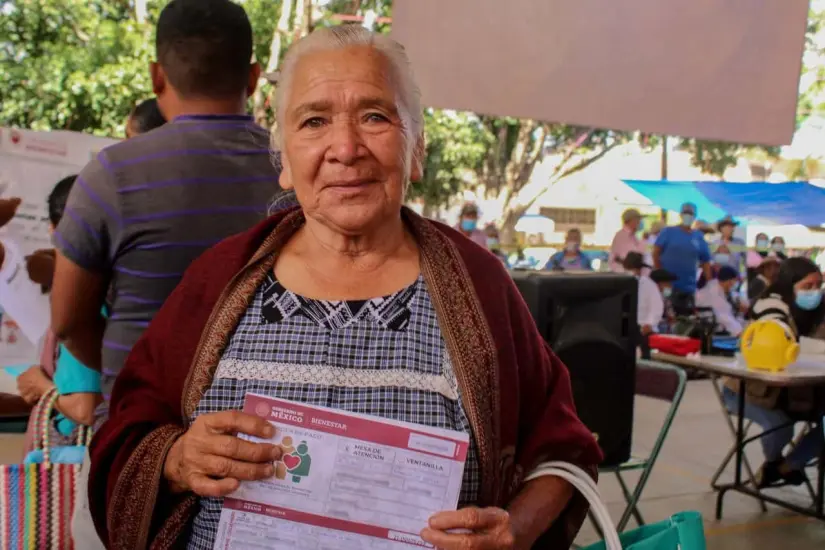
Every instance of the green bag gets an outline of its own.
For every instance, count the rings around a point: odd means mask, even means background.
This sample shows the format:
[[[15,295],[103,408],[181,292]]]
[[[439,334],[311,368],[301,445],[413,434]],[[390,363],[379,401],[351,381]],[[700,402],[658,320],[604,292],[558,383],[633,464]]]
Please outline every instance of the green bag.
[[[676,514],[669,519],[653,524],[646,525],[619,535],[623,550],[706,550],[706,543],[701,515],[697,512],[685,512]],[[580,550],[606,550],[606,542],[599,542]]]
[[[589,503],[591,516],[600,528],[605,540],[581,550],[706,550],[705,539],[702,518],[698,512],[685,512],[672,516],[667,520],[655,524],[643,526],[635,530],[619,535],[613,523],[595,482],[587,473],[577,466],[564,462],[553,461],[542,464],[525,478],[525,482],[544,476],[554,476],[568,481]]]

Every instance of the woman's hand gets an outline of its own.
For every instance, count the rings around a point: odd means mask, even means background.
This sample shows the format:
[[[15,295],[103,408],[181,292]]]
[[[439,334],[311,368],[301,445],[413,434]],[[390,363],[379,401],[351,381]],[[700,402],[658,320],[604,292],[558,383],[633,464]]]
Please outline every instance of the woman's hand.
[[[421,531],[421,537],[427,542],[433,545],[440,550],[516,550],[515,540],[508,512],[498,508],[481,508],[470,507],[455,511],[440,512],[429,519],[429,527]],[[447,531],[459,531],[451,533]]]
[[[28,404],[32,405],[36,404],[45,393],[54,386],[53,382],[48,378],[39,365],[36,365],[31,367],[17,377],[17,386],[21,396]]]
[[[256,443],[240,439],[236,434],[245,434],[266,439],[274,437],[275,428],[264,419],[238,411],[225,411],[199,416],[192,425],[173,445],[168,453],[164,467],[164,475],[173,491],[178,493],[190,491],[202,497],[223,497],[236,490],[240,482],[267,479],[275,474],[274,461],[280,459],[282,452],[280,447],[270,444]]]
[[[55,270],[56,254],[54,249],[40,249],[26,257],[26,267],[30,280],[45,287],[51,287]]]
[[[0,227],[3,227],[11,221],[15,215],[18,208],[22,202],[21,198],[14,197],[10,198],[6,198],[0,199]]]

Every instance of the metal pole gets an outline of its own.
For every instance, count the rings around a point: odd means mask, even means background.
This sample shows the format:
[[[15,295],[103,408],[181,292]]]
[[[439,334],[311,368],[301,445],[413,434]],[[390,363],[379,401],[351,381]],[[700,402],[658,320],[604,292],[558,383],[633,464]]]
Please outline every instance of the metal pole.
[[[661,171],[661,180],[668,180],[668,138],[665,134],[662,138]],[[664,209],[660,209],[660,216],[661,220],[665,221],[667,217],[666,210]]]

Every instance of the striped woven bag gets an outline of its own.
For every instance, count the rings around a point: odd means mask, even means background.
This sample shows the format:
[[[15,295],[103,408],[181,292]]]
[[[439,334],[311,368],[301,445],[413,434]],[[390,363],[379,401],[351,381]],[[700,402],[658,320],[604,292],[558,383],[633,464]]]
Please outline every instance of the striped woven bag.
[[[32,411],[37,421],[35,447],[43,449],[44,459],[42,464],[0,465],[0,550],[73,550],[70,530],[77,480],[81,464],[52,464],[50,460],[49,425],[53,409],[58,397],[57,389],[52,389],[44,395]],[[78,445],[88,445],[91,435],[91,430],[81,426],[78,430]]]

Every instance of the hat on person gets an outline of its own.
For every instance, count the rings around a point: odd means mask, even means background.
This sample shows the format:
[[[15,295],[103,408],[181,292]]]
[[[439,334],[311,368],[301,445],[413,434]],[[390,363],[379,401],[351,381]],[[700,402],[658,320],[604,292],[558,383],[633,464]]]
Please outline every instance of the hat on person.
[[[461,216],[479,216],[479,209],[477,205],[473,203],[465,203],[462,207],[460,213]]]
[[[695,229],[705,234],[714,233],[715,231],[712,226],[709,225],[705,220],[699,220],[695,222]]]
[[[628,208],[630,209],[625,210],[622,216],[622,222],[626,224],[631,221],[641,219],[641,214],[638,210],[633,208]]]
[[[623,269],[630,270],[646,268],[652,267],[644,262],[644,258],[642,254],[638,252],[632,251],[628,253],[622,261]]]
[[[695,216],[698,212],[697,208],[695,204],[690,202],[686,202],[681,205],[680,209],[680,213],[691,213]]]
[[[678,278],[675,274],[665,269],[660,268],[652,271],[649,276],[654,282],[658,283],[675,282]]]
[[[724,282],[740,278],[737,270],[730,266],[725,265],[720,268],[717,274],[717,278],[720,282]]]
[[[739,222],[735,220],[729,215],[718,221],[716,225],[718,230],[725,226],[738,226]]]

